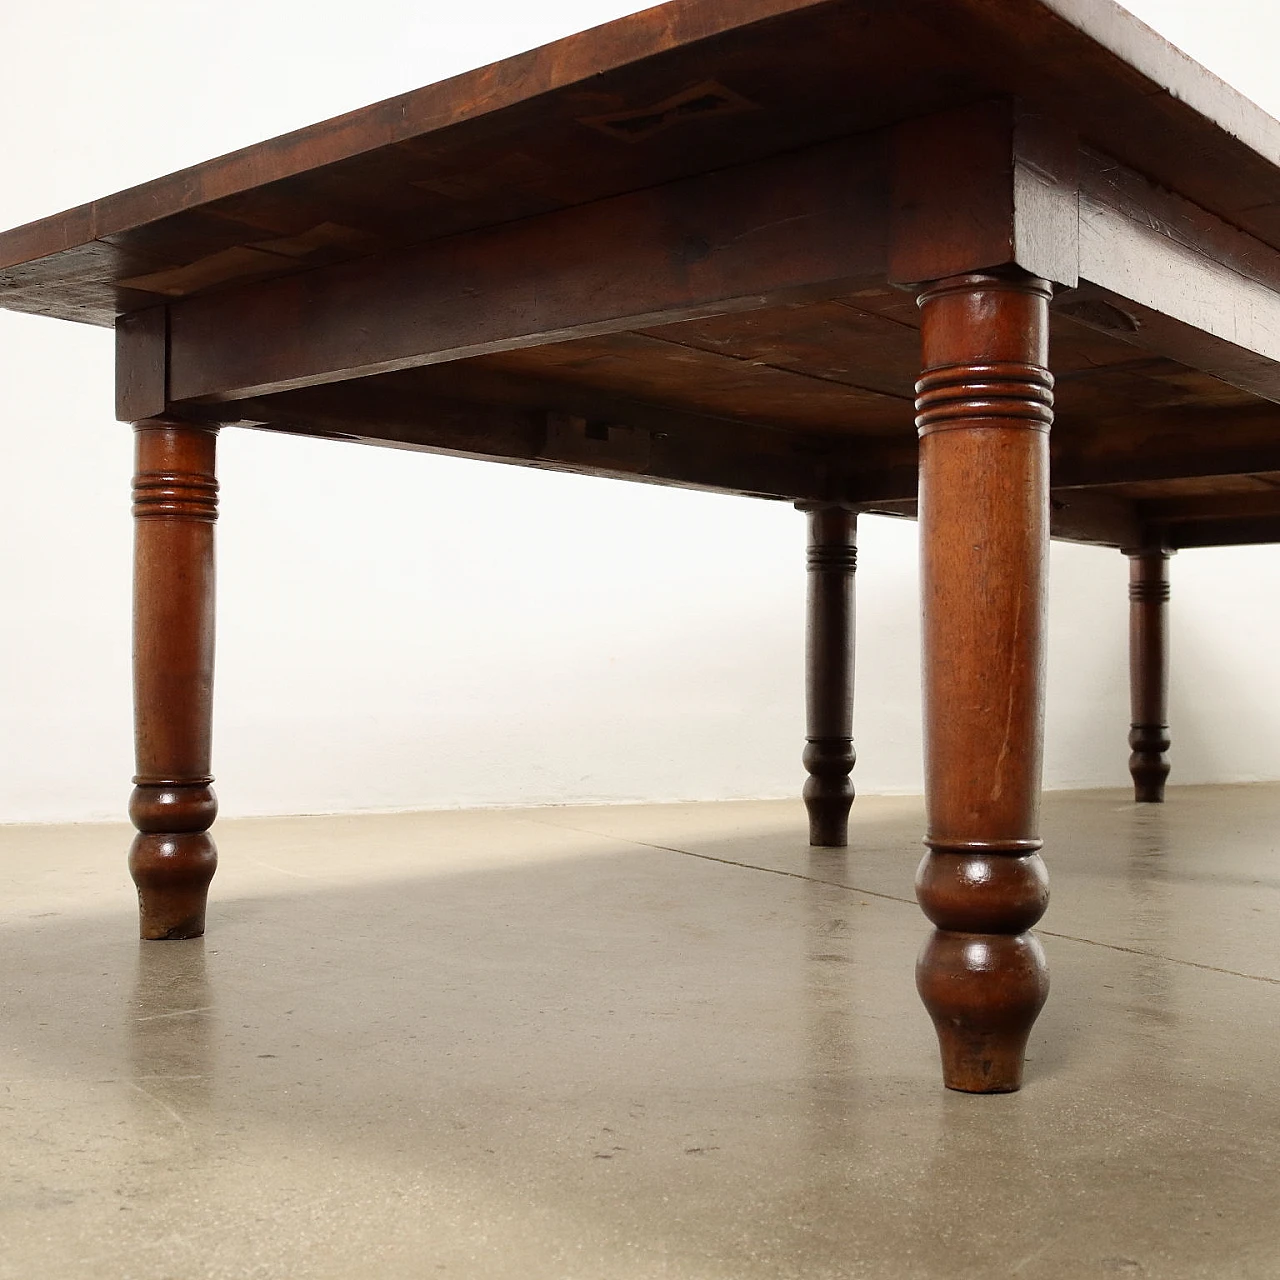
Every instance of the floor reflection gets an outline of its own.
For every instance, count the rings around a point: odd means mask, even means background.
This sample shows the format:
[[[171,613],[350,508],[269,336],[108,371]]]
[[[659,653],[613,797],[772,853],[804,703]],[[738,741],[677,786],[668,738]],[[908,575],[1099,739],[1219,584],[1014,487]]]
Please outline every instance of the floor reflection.
[[[1125,993],[1135,1033],[1128,1038],[1135,1071],[1157,1088],[1167,1082],[1178,1016],[1175,1006],[1176,969],[1156,958],[1176,954],[1173,935],[1171,888],[1166,868],[1171,854],[1169,825],[1164,805],[1147,803],[1132,806],[1128,828],[1128,847],[1124,857],[1123,881],[1127,897],[1130,945],[1139,953],[1148,953],[1153,957],[1128,968],[1132,983]]]
[[[216,1003],[207,968],[204,938],[177,942],[139,942],[130,1014],[125,1020],[130,1081],[137,1093],[139,1106],[167,1114],[181,1139],[187,1137],[186,1116],[194,1110],[207,1111],[213,1087],[215,1064]]]
[[[862,1140],[859,1112],[864,1105],[860,1099],[856,1013],[858,966],[856,953],[857,933],[852,917],[858,895],[823,882],[848,883],[848,850],[811,848],[809,854],[809,873],[814,879],[805,882],[805,956],[803,989],[805,1002],[805,1058],[807,1066],[806,1160],[817,1194],[830,1198],[830,1171],[853,1159]]]

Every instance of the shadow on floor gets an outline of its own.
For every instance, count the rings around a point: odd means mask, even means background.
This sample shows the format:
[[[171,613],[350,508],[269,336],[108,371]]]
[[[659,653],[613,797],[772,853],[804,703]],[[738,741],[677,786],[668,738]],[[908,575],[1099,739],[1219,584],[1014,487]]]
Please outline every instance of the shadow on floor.
[[[912,964],[927,927],[907,895],[920,844],[915,803],[862,804],[849,854],[807,850],[795,806],[705,806],[376,817],[225,824],[223,860],[267,858],[284,877],[228,875],[205,941],[138,945],[127,913],[76,900],[68,914],[8,922],[0,944],[8,1105],[0,1131],[17,1167],[0,1186],[1,1272],[111,1276],[110,1258],[129,1257],[132,1275],[372,1275],[710,1277],[1245,1275],[1280,1251],[1272,1134],[1280,1122],[1279,942],[1244,887],[1271,851],[1262,832],[1274,788],[1243,803],[1231,788],[1145,813],[1124,808],[1116,792],[1049,796],[1045,823],[1062,909],[1046,920],[1055,992],[1033,1040],[1028,1090],[1012,1098],[964,1098],[939,1089],[932,1032],[912,990]],[[1210,930],[1202,919],[1203,837],[1213,830],[1226,883]],[[510,845],[507,862],[468,872],[468,849]],[[1240,947],[1249,977],[1210,963],[1220,945]],[[121,832],[100,827],[103,856],[113,857]]]

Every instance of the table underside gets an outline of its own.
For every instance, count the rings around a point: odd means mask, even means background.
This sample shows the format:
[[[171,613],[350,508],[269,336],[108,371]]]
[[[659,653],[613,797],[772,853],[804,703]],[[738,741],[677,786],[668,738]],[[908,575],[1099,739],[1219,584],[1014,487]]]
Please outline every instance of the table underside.
[[[210,419],[344,439],[781,498],[823,500],[838,492],[868,510],[912,515],[917,469],[913,395],[920,362],[919,319],[913,296],[885,285],[816,303],[802,303],[527,348],[265,396],[197,411]],[[1280,540],[1280,407],[1205,373],[1141,350],[1097,326],[1115,322],[1105,306],[1064,292],[1055,305],[1050,336],[1056,399],[1052,472],[1056,536],[1108,545],[1136,545],[1154,529],[1170,548]]]
[[[909,513],[916,492],[912,389],[920,369],[913,283],[1008,261],[1055,282],[1050,363],[1058,384],[1052,470],[1057,535],[1120,546],[1155,537],[1173,547],[1280,539],[1280,168],[1280,126],[1113,5],[1062,0],[680,0],[0,235],[0,306],[122,328],[121,418],[170,414],[676,484]]]

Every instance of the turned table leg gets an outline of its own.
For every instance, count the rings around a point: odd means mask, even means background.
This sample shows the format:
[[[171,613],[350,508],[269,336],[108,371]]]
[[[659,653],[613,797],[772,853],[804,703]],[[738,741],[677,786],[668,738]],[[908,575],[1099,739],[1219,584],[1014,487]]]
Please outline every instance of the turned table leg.
[[[1168,573],[1169,552],[1159,547],[1126,552],[1130,561],[1130,679],[1131,719],[1129,768],[1138,802],[1162,802],[1170,765],[1167,753],[1171,744],[1167,715],[1168,634],[1167,619],[1170,588]]]
[[[928,286],[921,296],[924,373],[916,388],[920,445],[920,515],[928,848],[917,875],[917,899],[936,928],[919,957],[916,983],[939,1036],[945,1085],[968,1092],[1005,1092],[1020,1088],[1026,1041],[1048,993],[1047,966],[1038,940],[1029,931],[1047,907],[1048,886],[1037,834],[1043,727],[1045,581],[1048,544],[1048,434],[1052,419],[1052,379],[1046,368],[1049,284],[1033,277],[981,274],[953,278]]]
[[[149,939],[191,938],[204,933],[207,890],[216,866],[216,848],[208,831],[218,810],[210,773],[214,616],[214,524],[217,513],[217,483],[214,477],[216,430],[173,421],[151,420],[136,423],[134,630],[134,662],[136,777],[128,812],[138,832],[129,854],[129,867],[139,894],[141,937]]]
[[[840,847],[847,846],[848,818],[855,792],[850,777],[855,760],[852,739],[852,693],[854,646],[854,575],[856,567],[856,513],[839,505],[797,504],[808,514],[806,664],[806,743],[802,759],[809,776],[802,791],[809,816],[811,846]]]

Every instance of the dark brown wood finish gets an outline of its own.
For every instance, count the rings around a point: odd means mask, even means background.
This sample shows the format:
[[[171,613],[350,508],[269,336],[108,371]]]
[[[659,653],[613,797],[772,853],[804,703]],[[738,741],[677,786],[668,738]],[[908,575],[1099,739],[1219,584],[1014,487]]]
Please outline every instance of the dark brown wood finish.
[[[0,235],[0,307],[117,327],[117,416],[139,423],[137,602],[138,775],[134,858],[146,937],[198,934],[214,858],[209,777],[215,429],[237,425],[799,501],[811,519],[808,797],[815,843],[843,844],[850,796],[853,512],[915,513],[923,520],[930,848],[919,874],[919,900],[937,928],[919,963],[920,990],[938,1028],[947,1083],[974,1092],[1017,1088],[1026,1037],[1047,991],[1043,957],[1030,930],[1047,905],[1036,824],[1041,732],[1044,550],[1048,534],[1131,549],[1148,593],[1158,551],[1280,538],[1280,126],[1104,0],[678,0],[607,26]],[[1142,599],[1134,724],[1163,725],[1162,615]],[[911,408],[922,339],[925,356],[915,435]],[[1160,754],[1146,728],[1137,754]],[[1051,332],[1056,388],[1045,370]]]
[[[1163,802],[1170,765],[1167,753],[1171,745],[1167,708],[1169,638],[1168,633],[1168,607],[1170,588],[1168,571],[1169,551],[1161,546],[1127,551],[1130,564],[1130,634],[1129,639],[1131,716],[1129,768],[1138,802]]]
[[[1218,520],[1201,523],[1189,522],[1166,526],[1169,546],[1179,549],[1273,544],[1280,543],[1280,521],[1273,517],[1236,520]]]
[[[791,296],[825,296],[884,276],[884,139],[872,135],[434,242],[421,248],[302,273],[170,305],[170,403],[226,400],[728,311],[757,308]]]
[[[216,846],[208,832],[218,811],[211,771],[212,690],[214,647],[214,523],[217,517],[216,430],[160,419],[136,423],[137,462],[133,488],[135,528],[134,664],[136,775],[128,812],[138,831],[129,854],[129,869],[138,888],[141,936],[145,939],[183,939],[204,934],[207,891],[217,864]]]
[[[1047,907],[1048,888],[1038,829],[1043,719],[1045,581],[1048,543],[1048,433],[1052,418],[1052,378],[1047,369],[1047,307],[1052,287],[1044,280],[1023,276],[967,275],[940,282],[921,293],[924,372],[918,386],[924,697],[928,848],[915,882],[921,907],[936,927],[917,964],[918,989],[938,1031],[946,1086],[969,1092],[1002,1092],[1020,1088],[1026,1040],[1048,993],[1048,972],[1039,942],[1029,931]]]
[[[1255,396],[1279,398],[1280,253],[1165,193],[1105,157],[1077,152],[1075,140],[1039,122],[1032,132],[1016,104],[993,103],[899,127],[391,253],[168,303],[167,391],[170,408],[243,398],[483,355],[555,346],[571,339],[615,338],[608,349],[646,347],[633,330],[791,303],[858,298],[886,277],[899,282],[1011,262],[1070,286],[1087,281],[1063,306],[1067,315],[1128,345],[1188,365]],[[940,179],[930,195],[916,169],[957,151],[954,138],[968,129],[983,145],[958,159],[970,187],[988,197],[958,209],[964,189]],[[678,362],[678,329],[650,361]],[[865,390],[886,385],[874,364],[863,376]],[[753,390],[767,392],[769,374],[758,371]],[[956,228],[945,241],[936,228]]]
[[[838,204],[834,216],[786,215],[786,201],[735,199],[773,162],[673,185],[660,196],[605,202],[612,208],[647,209],[626,253],[653,268],[616,272],[604,285],[594,264],[617,256],[616,236],[597,236],[594,253],[555,267],[565,252],[557,215],[391,257],[230,290],[126,317],[121,327],[121,411],[162,398],[172,412],[224,424],[251,421],[324,435],[366,387],[379,400],[370,371],[389,368],[419,376],[418,396],[451,384],[439,361],[469,370],[462,400],[492,401],[484,375],[525,384],[524,411],[608,419],[619,402],[640,402],[649,421],[665,409],[792,432],[822,476],[783,484],[727,482],[717,487],[790,498],[823,495],[860,504],[908,497],[915,485],[905,366],[917,338],[891,291],[874,284],[818,302],[882,259],[919,232],[920,218],[887,224],[874,211],[882,179],[881,144],[897,150],[896,168],[912,171],[911,148],[930,153],[931,135],[921,126],[843,150],[867,161],[854,180],[832,184],[812,153],[788,158],[791,173],[809,175],[801,204]],[[1271,390],[1270,356],[1237,348],[1183,320],[1152,321],[1145,306],[1095,284],[1064,292],[1055,309],[1054,334],[1062,378],[1055,476],[1059,485],[1083,486],[1164,475],[1227,474],[1275,466],[1278,408],[1256,397]],[[1017,115],[988,108],[977,117],[1002,124],[985,146],[994,158],[1002,137],[1014,148],[988,178],[1009,196],[994,212],[998,228],[951,245],[942,261],[980,263],[986,254],[1016,251],[1016,235],[1035,248],[1035,211],[1065,240],[1059,184],[1029,199]],[[1230,264],[1261,273],[1265,255],[1201,221],[1189,230],[1169,212],[1167,199],[1156,203],[1138,278],[1178,274],[1185,253],[1222,258],[1218,286],[1242,290],[1242,307],[1261,285]],[[714,225],[761,226],[761,236],[729,236],[703,260],[663,278],[663,207],[679,209],[680,234],[709,245]],[[479,292],[493,307],[475,307],[475,279],[457,265],[487,242],[515,263],[499,285]],[[1114,263],[1094,249],[1096,273],[1136,295],[1125,237],[1119,235]],[[729,313],[629,332],[639,309],[663,307],[665,319],[709,309]],[[457,307],[444,306],[427,284],[454,270],[461,292]],[[583,225],[608,226],[603,209],[569,211]],[[289,399],[283,388],[316,392],[331,384],[336,398]],[[731,447],[703,450],[726,470],[738,464]],[[1207,373],[1139,348],[1154,346],[1198,363]],[[1131,193],[1142,185],[1112,174],[1107,190]],[[1140,203],[1114,217],[1140,228]],[[435,447],[417,431],[394,442]],[[1256,348],[1268,347],[1265,323],[1249,338]],[[462,452],[502,457],[501,451],[463,445]],[[540,281],[546,271],[561,281],[553,290]],[[839,339],[857,343],[854,364]],[[515,250],[546,243],[546,254]],[[340,433],[364,437],[357,422]],[[945,135],[954,119],[933,122]],[[847,241],[863,231],[854,255]],[[353,382],[352,395],[332,379]]]
[[[908,284],[996,264],[1012,263],[1072,287],[1079,279],[1077,138],[1053,120],[1027,110],[1024,104],[1002,98],[911,120],[896,128],[892,182],[893,239],[888,277],[896,283]]]
[[[855,792],[850,776],[855,760],[852,736],[857,515],[847,507],[824,504],[800,504],[808,516],[806,662],[806,743],[802,759],[809,776],[802,791],[809,817],[810,845],[822,847],[845,847],[848,842],[848,819]]]
[[[1080,136],[1106,142],[1108,153],[1247,231],[1280,244],[1280,126],[1115,6],[1090,0],[897,0],[677,0],[489,67],[382,102],[32,224],[0,237],[0,284],[11,307],[109,325],[115,313],[240,280],[267,278],[590,201],[996,97],[1022,97],[1035,114],[1072,123]]]

